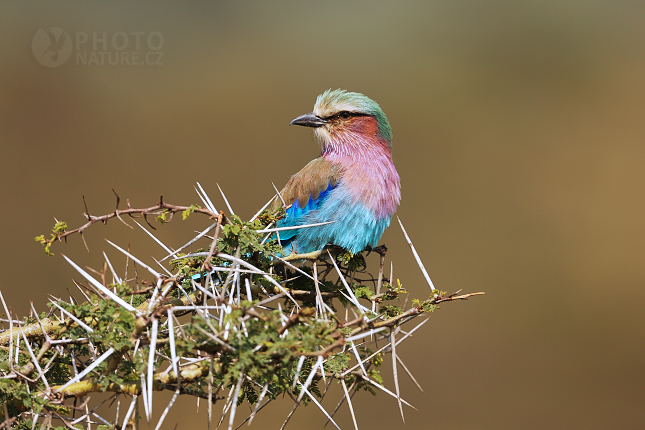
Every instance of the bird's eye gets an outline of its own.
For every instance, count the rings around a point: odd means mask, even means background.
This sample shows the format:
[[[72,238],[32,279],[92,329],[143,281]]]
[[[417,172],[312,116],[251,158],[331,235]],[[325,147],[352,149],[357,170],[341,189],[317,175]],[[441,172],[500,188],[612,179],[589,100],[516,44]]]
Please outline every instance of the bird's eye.
[[[339,114],[339,116],[343,119],[349,119],[351,117],[351,113],[347,111],[344,111]]]

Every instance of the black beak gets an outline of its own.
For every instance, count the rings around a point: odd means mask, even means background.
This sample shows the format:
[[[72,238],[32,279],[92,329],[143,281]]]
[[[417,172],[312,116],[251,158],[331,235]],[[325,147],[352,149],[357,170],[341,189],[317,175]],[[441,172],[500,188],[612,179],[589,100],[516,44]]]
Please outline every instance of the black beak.
[[[327,120],[324,119],[317,116],[313,113],[309,113],[298,117],[291,121],[290,125],[298,125],[307,127],[311,127],[315,128],[320,127],[326,124]]]

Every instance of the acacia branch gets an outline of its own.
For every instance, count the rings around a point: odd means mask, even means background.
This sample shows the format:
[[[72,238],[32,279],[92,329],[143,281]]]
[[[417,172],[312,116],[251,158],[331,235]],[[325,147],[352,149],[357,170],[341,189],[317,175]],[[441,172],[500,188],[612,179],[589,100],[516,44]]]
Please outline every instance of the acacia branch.
[[[163,201],[163,194],[156,205],[146,208],[131,208],[128,200],[128,209],[118,209],[120,199],[117,194],[117,202],[115,211],[111,213],[100,216],[91,216],[84,199],[85,211],[83,214],[88,221],[80,227],[70,230],[65,230],[61,232],[55,231],[50,239],[43,238],[39,241],[45,246],[50,245],[56,240],[60,241],[70,235],[78,233],[82,236],[85,229],[98,222],[105,224],[111,219],[116,217],[130,227],[120,216],[127,215],[134,219],[136,214],[141,216],[152,229],[156,229],[147,219],[147,215],[162,215],[168,212],[171,216],[178,212],[195,212],[207,215],[211,218],[217,218],[221,215],[207,209],[194,206],[184,206],[168,204]],[[224,213],[220,212],[223,218],[226,219]],[[162,220],[168,222],[171,220]]]
[[[68,325],[77,325],[69,318],[60,323],[49,318],[43,318],[41,321],[42,326],[37,322],[20,327],[13,327],[13,337],[20,337],[23,331],[28,339],[44,338],[45,333],[53,340],[58,340],[62,334],[66,332]],[[164,310],[169,306],[181,306],[190,305],[190,300],[184,296],[182,298],[168,299],[158,304],[154,311]],[[4,345],[10,342],[10,330],[5,330],[0,335],[0,345]],[[198,301],[201,296],[200,292],[193,292],[188,295],[193,302]],[[141,311],[147,310],[149,300],[140,305],[137,309]],[[92,310],[99,310],[98,306]],[[86,322],[92,321],[87,319]]]
[[[467,300],[469,297],[479,295],[484,295],[484,292],[479,292],[462,295],[457,295],[461,290],[458,291],[447,296],[438,295],[418,304],[418,305],[407,310],[398,315],[392,317],[386,320],[375,322],[368,324],[369,328],[394,327],[401,321],[411,317],[413,318],[427,311],[424,309],[438,303],[461,300]],[[360,327],[352,331],[351,335],[360,334],[364,329]]]
[[[403,325],[420,315],[437,309],[440,303],[467,299],[483,293],[447,294],[433,290],[426,301],[413,300],[413,307],[390,304],[379,311],[376,304],[396,299],[404,290],[387,285],[383,280],[385,246],[371,250],[381,255],[377,279],[366,271],[364,255],[343,255],[341,267],[336,267],[337,249],[309,275],[288,262],[283,269],[285,282],[281,284],[273,264],[283,251],[263,235],[282,213],[273,213],[260,217],[259,222],[227,219],[223,212],[216,213],[205,194],[201,200],[213,210],[163,203],[163,195],[155,206],[148,207],[119,209],[120,198],[116,194],[116,207],[112,213],[93,217],[84,198],[85,224],[68,231],[66,223],[56,220],[50,239],[36,238],[48,252],[53,242],[77,233],[82,237],[89,226],[115,217],[130,227],[122,217],[141,218],[153,229],[151,214],[163,225],[181,211],[185,217],[195,211],[217,221],[178,250],[185,249],[214,229],[208,252],[195,251],[171,264],[173,272],[162,276],[151,269],[157,281],[140,286],[139,274],[117,286],[107,285],[106,278],[108,261],[96,272],[101,292],[77,283],[88,303],[80,305],[73,299],[65,307],[66,319],[60,323],[54,318],[44,318],[38,322],[9,320],[9,330],[0,333],[0,348],[16,352],[19,364],[1,372],[7,385],[3,389],[8,397],[19,397],[26,387],[31,396],[21,410],[33,409],[36,403],[42,403],[50,420],[53,415],[71,429],[68,413],[57,409],[70,397],[86,397],[90,393],[107,391],[136,396],[146,391],[146,402],[151,402],[154,391],[171,390],[175,393],[158,426],[178,395],[185,394],[215,401],[220,390],[230,390],[224,411],[233,423],[238,395],[253,401],[252,390],[263,389],[257,401],[260,405],[264,396],[300,394],[296,405],[305,392],[312,399],[320,377],[343,378],[348,375],[360,376],[401,401],[396,380],[396,396],[377,383],[378,371],[372,368],[377,354],[391,353],[396,367],[395,337],[383,330]],[[340,282],[369,303],[376,312],[367,319],[362,305],[344,299]],[[341,320],[334,305],[338,297],[342,306],[355,310],[361,315],[347,321]],[[319,291],[318,286],[335,266],[340,277],[335,287]],[[216,272],[228,272],[225,282],[220,275],[210,283],[193,284],[190,278],[200,271],[202,278]],[[358,363],[352,367],[344,356],[331,356],[347,346],[349,338]],[[368,342],[384,340],[388,343],[366,358],[367,351],[354,349]],[[328,305],[321,318],[312,303],[317,296]],[[314,280],[314,285],[295,283],[297,271]],[[285,306],[265,306],[286,296],[295,306],[285,298]],[[369,281],[374,284],[376,294],[366,293]],[[268,293],[260,277],[272,283]],[[215,256],[226,257],[226,262],[210,260]],[[29,348],[22,348],[19,342],[24,337]],[[235,228],[226,228],[223,238],[223,221]],[[131,312],[125,312],[113,302],[118,302]],[[127,251],[125,255],[146,266]],[[214,377],[220,386],[213,392]],[[362,382],[356,378],[350,390]],[[132,402],[127,416],[135,410]],[[409,336],[420,324],[399,340]],[[298,380],[303,388],[296,391]],[[94,279],[78,269],[89,280]],[[79,349],[80,343],[90,344]]]
[[[81,397],[93,392],[101,392],[106,391],[134,395],[141,394],[141,382],[137,380],[126,381],[120,384],[112,382],[108,385],[105,391],[98,382],[90,380],[84,380],[72,384],[60,391],[61,386],[56,386],[52,387],[53,392],[58,390],[59,394],[66,397]],[[208,364],[201,363],[189,365],[182,368],[179,372],[182,383],[187,383],[195,381],[204,375],[208,373]],[[166,373],[156,373],[153,377],[153,390],[157,391],[161,391],[165,389],[175,389],[175,387],[169,387],[169,384],[173,384],[178,381],[173,371]]]

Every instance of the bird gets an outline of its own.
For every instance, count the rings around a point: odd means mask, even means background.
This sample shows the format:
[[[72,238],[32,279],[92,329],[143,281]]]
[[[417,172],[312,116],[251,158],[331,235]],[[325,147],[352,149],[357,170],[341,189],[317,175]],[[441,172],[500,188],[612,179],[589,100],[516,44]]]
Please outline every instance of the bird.
[[[324,225],[278,231],[279,239],[285,250],[292,252],[288,257],[316,258],[328,246],[340,247],[356,254],[376,247],[384,231],[388,227],[401,199],[400,178],[392,160],[392,133],[386,115],[375,101],[360,93],[329,89],[317,97],[313,111],[292,120],[290,124],[313,128],[314,137],[321,146],[321,154],[292,176],[273,202],[273,208],[284,207],[286,215],[275,224],[277,228],[303,226],[328,222]]]

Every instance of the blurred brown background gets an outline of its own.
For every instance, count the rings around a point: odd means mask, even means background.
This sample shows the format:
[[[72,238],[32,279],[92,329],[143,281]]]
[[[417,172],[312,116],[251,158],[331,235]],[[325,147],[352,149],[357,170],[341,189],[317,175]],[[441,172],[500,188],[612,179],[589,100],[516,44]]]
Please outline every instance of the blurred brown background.
[[[82,265],[100,266],[103,248],[118,267],[124,260],[102,240],[105,236],[145,257],[163,253],[139,231],[131,231],[117,221],[87,230],[88,255],[78,235],[52,249],[56,255],[48,258],[32,237],[50,231],[54,216],[75,228],[83,222],[83,194],[95,216],[113,210],[112,188],[135,206],[153,206],[161,193],[172,204],[199,203],[192,184],[199,181],[222,209],[215,182],[223,187],[236,213],[248,218],[272,196],[271,180],[279,186],[319,152],[308,129],[288,127],[289,120],[311,110],[316,96],[329,87],[362,92],[381,103],[394,131],[394,159],[402,179],[403,199],[399,213],[438,289],[486,292],[486,296],[443,306],[413,340],[402,344],[401,356],[426,390],[423,395],[406,379],[401,392],[419,411],[406,410],[407,429],[645,429],[644,325],[645,196],[645,2],[561,1],[536,2],[439,0],[430,2],[109,2],[0,2],[0,192],[1,210],[0,289],[16,313],[26,314],[31,299],[43,310],[49,294],[66,296],[75,272],[60,256],[64,253]],[[425,298],[429,291],[396,224],[383,235],[395,273],[413,297]],[[365,393],[355,397],[360,428],[401,427],[395,400],[382,393],[375,398]],[[31,49],[39,30],[60,27],[70,35],[71,58],[57,68],[40,65]],[[166,420],[165,428],[206,428],[205,406],[197,415],[193,399],[181,401]],[[170,246],[178,246],[208,221],[194,215],[188,223],[177,221],[157,231]],[[143,65],[77,64],[77,55],[106,55],[137,52]],[[292,403],[285,401],[259,413],[255,428],[279,428]],[[298,410],[288,428],[321,428],[324,418],[314,405]],[[345,406],[337,418],[344,429],[353,427]],[[171,396],[159,395],[156,418]],[[107,46],[92,43],[105,32]],[[384,371],[387,386],[393,386],[389,370]],[[336,396],[324,401],[333,410]],[[134,33],[142,33],[138,51]]]

